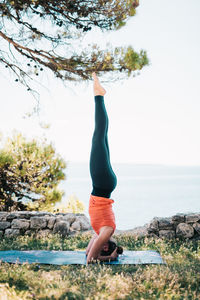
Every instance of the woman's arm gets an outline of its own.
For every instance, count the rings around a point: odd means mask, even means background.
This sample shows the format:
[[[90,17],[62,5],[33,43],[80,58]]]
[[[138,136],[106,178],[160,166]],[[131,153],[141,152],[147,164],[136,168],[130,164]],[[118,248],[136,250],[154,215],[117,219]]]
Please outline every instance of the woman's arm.
[[[112,261],[116,260],[117,256],[118,258],[117,247],[112,253],[110,256],[98,256],[98,258],[97,259],[101,261]]]
[[[89,243],[86,249],[86,256],[87,256],[96,238],[98,237],[97,234],[94,234]]]
[[[109,226],[105,226],[103,229],[94,241],[89,251],[87,258],[87,263],[89,263],[98,259],[100,253],[104,244],[109,240],[113,232],[113,228]]]

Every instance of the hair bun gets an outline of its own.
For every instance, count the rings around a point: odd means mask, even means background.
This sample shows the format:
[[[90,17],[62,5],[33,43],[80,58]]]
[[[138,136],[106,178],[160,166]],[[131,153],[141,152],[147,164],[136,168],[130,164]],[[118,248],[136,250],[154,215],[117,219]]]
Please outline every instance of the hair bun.
[[[122,254],[123,252],[123,248],[121,246],[117,246],[117,254]]]

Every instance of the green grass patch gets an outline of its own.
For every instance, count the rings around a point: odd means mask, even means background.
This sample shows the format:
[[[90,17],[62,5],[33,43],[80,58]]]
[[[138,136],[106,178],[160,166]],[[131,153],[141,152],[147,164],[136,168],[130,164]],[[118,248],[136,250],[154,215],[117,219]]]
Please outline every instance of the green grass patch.
[[[75,266],[73,265],[61,266],[30,264],[26,263],[22,265],[4,263],[0,263],[0,299],[44,299],[96,299],[184,299],[200,299],[200,241],[186,241],[178,239],[169,240],[150,238],[134,238],[130,235],[116,236],[117,242],[127,250],[158,250],[168,265],[150,265],[146,266],[142,265],[103,265]],[[84,250],[89,242],[91,235],[79,235],[72,237],[62,238],[58,235],[53,235],[48,237],[37,237],[31,236],[12,238],[5,238],[0,241],[0,250],[34,250],[38,249],[49,250]]]

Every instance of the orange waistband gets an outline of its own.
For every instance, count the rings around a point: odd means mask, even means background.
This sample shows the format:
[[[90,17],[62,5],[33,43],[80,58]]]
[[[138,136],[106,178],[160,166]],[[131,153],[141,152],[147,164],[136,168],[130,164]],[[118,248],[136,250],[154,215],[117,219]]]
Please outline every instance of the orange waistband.
[[[109,198],[107,198],[91,195],[90,196],[89,207],[94,207],[103,209],[101,208],[106,207],[109,205],[113,204],[114,202],[115,201]]]

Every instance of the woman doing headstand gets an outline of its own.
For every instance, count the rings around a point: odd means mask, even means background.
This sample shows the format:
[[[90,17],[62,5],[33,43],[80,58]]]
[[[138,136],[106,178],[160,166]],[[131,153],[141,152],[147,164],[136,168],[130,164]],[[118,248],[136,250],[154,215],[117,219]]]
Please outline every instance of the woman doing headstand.
[[[115,188],[117,183],[117,179],[112,169],[110,161],[110,156],[107,136],[108,126],[108,118],[104,102],[105,89],[102,87],[95,73],[92,74],[94,80],[95,112],[95,128],[92,140],[92,146],[90,158],[90,172],[92,180],[93,189],[90,197],[89,208],[90,221],[93,228],[96,233],[91,240],[86,251],[87,259],[87,263],[97,260],[105,261],[110,260],[115,260],[118,256],[116,244],[110,239],[114,232],[116,227],[114,214],[112,208],[112,203],[114,202],[110,197],[112,192]]]

